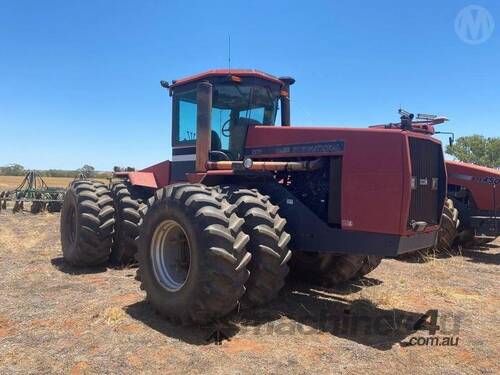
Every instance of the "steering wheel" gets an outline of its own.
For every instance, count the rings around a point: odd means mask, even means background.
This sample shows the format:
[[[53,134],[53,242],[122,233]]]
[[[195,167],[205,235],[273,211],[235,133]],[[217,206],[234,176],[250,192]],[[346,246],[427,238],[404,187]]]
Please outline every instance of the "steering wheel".
[[[214,151],[210,151],[209,156],[210,154],[211,160],[214,159],[216,159],[213,161],[230,161],[230,157],[224,152],[219,150],[212,150]]]
[[[221,130],[221,134],[226,137],[229,137],[230,135],[230,128],[229,130],[231,119],[227,119],[222,126]]]

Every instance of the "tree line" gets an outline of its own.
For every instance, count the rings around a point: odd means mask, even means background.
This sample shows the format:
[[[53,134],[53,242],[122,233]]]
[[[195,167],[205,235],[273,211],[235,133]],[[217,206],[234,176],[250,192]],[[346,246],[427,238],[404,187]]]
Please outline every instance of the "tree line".
[[[500,137],[486,137],[479,135],[471,135],[473,136],[460,137],[451,145],[447,146],[446,151],[448,154],[453,156],[462,162],[471,163],[492,168],[500,168]]]
[[[65,170],[57,169],[39,170],[40,175],[43,177],[64,177],[73,178],[82,173],[89,178],[107,178],[111,176],[111,172],[100,171],[96,171],[94,167],[89,165],[85,165],[80,168],[75,170]],[[24,176],[27,171],[24,166],[15,163],[0,167],[0,175],[9,176]]]
[[[446,152],[460,161],[498,169],[500,168],[500,137],[486,137],[479,135],[472,135],[458,138],[453,144],[446,147]],[[80,173],[84,173],[88,178],[106,178],[110,176],[111,172],[97,172],[94,167],[89,165],[85,165],[76,170],[68,170],[52,169],[39,171],[43,177],[74,177]],[[21,164],[10,164],[0,168],[0,175],[21,176],[27,172]],[[113,166],[113,172],[132,171],[136,169],[132,167],[127,167]]]

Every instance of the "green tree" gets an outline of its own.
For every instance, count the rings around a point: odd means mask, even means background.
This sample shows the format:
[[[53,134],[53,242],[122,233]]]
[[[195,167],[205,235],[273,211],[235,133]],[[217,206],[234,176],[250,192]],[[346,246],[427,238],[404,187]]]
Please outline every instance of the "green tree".
[[[460,161],[480,165],[493,168],[500,168],[500,137],[486,137],[479,135],[472,135],[458,138],[452,146],[447,146],[446,151],[449,155],[456,157]]]
[[[95,172],[95,168],[92,166],[88,165],[84,165],[79,171],[80,171],[85,174],[88,178],[95,178],[96,174]]]
[[[26,172],[23,166],[19,164],[9,164],[9,165],[2,167],[0,167],[0,173],[1,175],[12,176],[21,176],[25,174]]]

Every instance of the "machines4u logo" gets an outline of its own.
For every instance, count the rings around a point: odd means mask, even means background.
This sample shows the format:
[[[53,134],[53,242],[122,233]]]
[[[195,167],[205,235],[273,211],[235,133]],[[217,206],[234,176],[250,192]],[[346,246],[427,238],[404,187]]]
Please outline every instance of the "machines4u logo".
[[[400,343],[403,347],[414,346],[458,346],[460,326],[462,318],[455,315],[443,315],[439,318],[439,313],[437,309],[428,311],[419,318],[415,323],[413,327],[414,331],[428,331],[428,336],[412,336],[406,341]],[[439,334],[442,334],[446,336],[440,336]],[[450,321],[452,325],[450,328]]]

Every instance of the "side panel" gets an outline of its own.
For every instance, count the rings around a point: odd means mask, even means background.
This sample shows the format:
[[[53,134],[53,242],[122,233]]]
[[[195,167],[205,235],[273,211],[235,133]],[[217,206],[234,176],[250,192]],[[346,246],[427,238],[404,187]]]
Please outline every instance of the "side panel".
[[[404,198],[410,194],[411,177],[409,169],[408,152],[405,133],[399,130],[395,131],[382,129],[354,129],[311,127],[250,127],[248,133],[246,154],[255,159],[264,158],[288,158],[296,156],[342,155],[341,218],[341,228],[345,230],[398,234],[407,234],[406,223],[409,207],[409,200]],[[262,149],[264,152],[254,150]]]
[[[387,137],[383,134],[365,134],[346,139],[346,152],[343,158],[342,201],[342,228],[370,232],[401,234],[405,228],[400,226],[402,213],[406,211],[405,202],[402,197],[404,189],[409,190],[409,171],[405,169],[404,159],[406,155],[405,138],[398,134]]]
[[[195,172],[196,156],[196,146],[174,146],[172,150],[173,158],[171,165],[171,181],[176,182],[187,181],[187,174]]]
[[[172,182],[182,182],[187,180],[187,174],[196,172],[195,171],[195,161],[177,161],[172,163],[172,167],[171,176]]]
[[[150,172],[127,172],[126,175],[132,185],[146,187],[155,189],[159,188],[156,182],[154,174]],[[116,175],[118,176],[122,175],[117,173]]]
[[[446,161],[446,166],[448,177],[448,184],[466,187],[472,194],[473,198],[478,210],[491,211],[495,211],[495,201],[496,205],[496,210],[500,211],[500,172],[494,169],[478,166],[471,164],[450,161]]]

